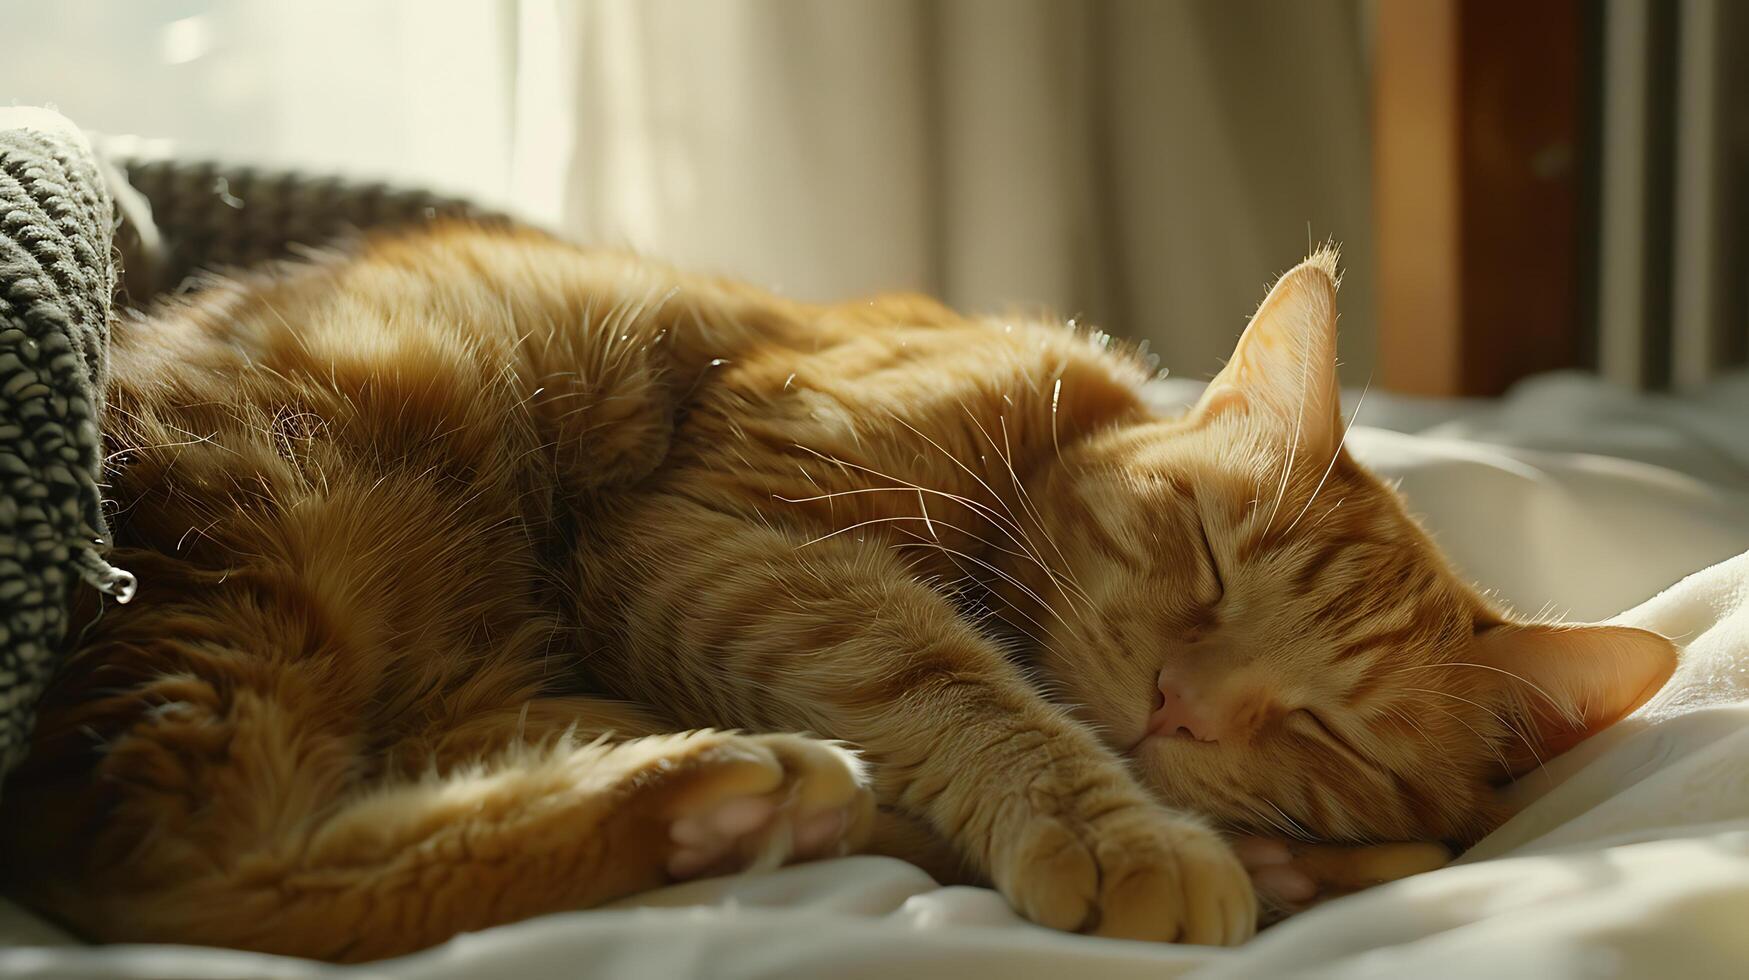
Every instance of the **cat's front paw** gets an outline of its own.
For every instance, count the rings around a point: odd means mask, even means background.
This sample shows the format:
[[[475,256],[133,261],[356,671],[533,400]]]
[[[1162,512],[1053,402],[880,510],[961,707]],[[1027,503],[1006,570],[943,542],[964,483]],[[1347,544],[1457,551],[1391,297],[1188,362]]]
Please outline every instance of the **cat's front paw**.
[[[1315,904],[1371,887],[1440,868],[1451,861],[1453,854],[1442,845],[1431,843],[1394,843],[1363,845],[1318,844],[1272,838],[1242,837],[1234,841],[1234,850],[1250,874],[1262,907],[1261,920],[1268,925]]]
[[[1248,872],[1221,837],[1193,819],[1150,804],[1135,804],[1082,823],[1063,817],[1037,818],[1024,828],[1018,846],[1009,849],[1005,868],[997,870],[997,885],[1017,910],[1036,923],[1060,929],[1110,937],[1231,946],[1252,936],[1257,922],[1257,906]]]
[[[665,864],[669,876],[681,880],[772,866],[791,861],[849,854],[867,840],[873,821],[873,801],[855,756],[834,744],[798,735],[738,735],[714,733],[702,736],[711,745],[689,760],[664,808],[671,850]]]

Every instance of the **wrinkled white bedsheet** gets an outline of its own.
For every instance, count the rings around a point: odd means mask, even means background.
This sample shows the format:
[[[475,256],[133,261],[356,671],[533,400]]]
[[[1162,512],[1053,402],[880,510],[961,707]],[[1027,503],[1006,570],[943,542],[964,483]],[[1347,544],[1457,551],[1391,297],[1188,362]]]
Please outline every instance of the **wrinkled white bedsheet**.
[[[1673,682],[1635,716],[1552,763],[1518,787],[1529,806],[1451,867],[1323,906],[1278,926],[1239,950],[1157,946],[1048,933],[1020,921],[986,889],[938,887],[920,871],[886,858],[853,858],[665,889],[605,910],[557,915],[464,937],[414,957],[344,970],[302,961],[181,947],[80,947],[14,907],[0,905],[0,976],[91,978],[164,976],[603,977],[1155,978],[1302,975],[1406,977],[1749,976],[1749,491],[1749,376],[1682,399],[1638,399],[1574,375],[1537,378],[1498,402],[1417,403],[1370,394],[1348,443],[1357,456],[1395,478],[1459,565],[1525,612],[1549,608],[1579,619],[1609,618],[1658,630],[1687,645]],[[1156,390],[1163,404],[1191,396],[1195,386],[1164,384]]]

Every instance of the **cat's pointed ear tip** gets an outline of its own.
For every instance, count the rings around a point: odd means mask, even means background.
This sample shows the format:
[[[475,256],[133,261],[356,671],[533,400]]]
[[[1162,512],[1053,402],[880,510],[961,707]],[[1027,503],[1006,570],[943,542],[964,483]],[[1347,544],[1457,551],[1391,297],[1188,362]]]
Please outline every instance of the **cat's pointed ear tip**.
[[[1658,631],[1641,627],[1624,625],[1618,628],[1634,636],[1637,640],[1655,651],[1673,666],[1681,659],[1682,645],[1672,638]]]
[[[1329,243],[1320,246],[1282,277],[1284,281],[1303,274],[1322,278],[1328,282],[1329,287],[1332,292],[1340,288],[1342,276],[1340,265],[1341,251],[1340,246],[1333,243]]]
[[[1673,659],[1679,654],[1680,647],[1674,640],[1655,630],[1621,623],[1612,620],[1597,624],[1591,628],[1618,641],[1640,644],[1648,650],[1667,655]]]
[[[1303,264],[1315,266],[1334,279],[1340,276],[1340,263],[1342,247],[1339,242],[1329,241],[1320,245],[1311,252],[1305,260]]]
[[[1322,311],[1320,318],[1334,322],[1337,292],[1341,283],[1337,252],[1332,246],[1319,250],[1280,276],[1273,284],[1258,311],[1258,317],[1282,302],[1295,309],[1317,309]]]

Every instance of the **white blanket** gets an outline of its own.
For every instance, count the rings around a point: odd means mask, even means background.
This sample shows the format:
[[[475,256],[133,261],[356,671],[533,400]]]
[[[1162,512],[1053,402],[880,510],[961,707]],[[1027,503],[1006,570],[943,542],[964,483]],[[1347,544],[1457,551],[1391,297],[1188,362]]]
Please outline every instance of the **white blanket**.
[[[1552,608],[1586,620],[1610,616],[1671,635],[1686,646],[1677,676],[1645,709],[1519,784],[1526,809],[1450,867],[1326,905],[1284,923],[1237,950],[1158,946],[1049,933],[1018,920],[992,891],[939,887],[914,867],[881,858],[855,858],[790,868],[763,876],[702,882],[651,893],[607,910],[556,915],[461,938],[414,957],[347,970],[250,954],[171,947],[82,949],[15,909],[0,912],[1,975],[44,977],[242,976],[523,977],[782,977],[959,978],[1355,976],[1749,976],[1749,500],[1749,384],[1726,385],[1683,401],[1632,399],[1581,379],[1558,377],[1527,386],[1502,403],[1430,406],[1372,398],[1361,419],[1427,433],[1356,427],[1348,443],[1360,458],[1394,477],[1461,567],[1524,611]],[[1183,388],[1160,390],[1163,402],[1184,397]]]

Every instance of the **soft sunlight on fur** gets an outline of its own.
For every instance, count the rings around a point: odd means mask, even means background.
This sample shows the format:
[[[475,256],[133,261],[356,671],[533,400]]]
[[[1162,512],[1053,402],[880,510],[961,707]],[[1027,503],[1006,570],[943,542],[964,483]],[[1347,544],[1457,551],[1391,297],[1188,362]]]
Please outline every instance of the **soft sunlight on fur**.
[[[118,327],[107,422],[119,562],[141,575],[135,603],[103,609],[82,592],[75,652],[44,706],[33,756],[3,794],[3,869],[10,892],[96,939],[213,943],[346,961],[399,954],[492,924],[606,901],[675,880],[866,849],[903,856],[945,878],[990,882],[1034,922],[1102,935],[1209,943],[1242,942],[1259,918],[1250,875],[1221,832],[1322,840],[1303,868],[1335,886],[1355,867],[1424,868],[1429,854],[1368,844],[1475,840],[1505,817],[1497,786],[1634,709],[1670,675],[1672,645],[1638,629],[1518,624],[1457,577],[1389,489],[1347,456],[1335,372],[1337,253],[1325,248],[1279,279],[1204,399],[1181,419],[1153,417],[1138,396],[1148,369],[1106,335],[1021,319],[973,319],[912,295],[812,307],[618,253],[582,250],[533,234],[451,226],[224,283]]]

